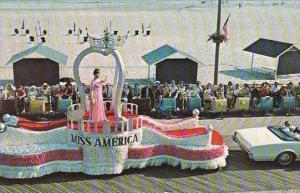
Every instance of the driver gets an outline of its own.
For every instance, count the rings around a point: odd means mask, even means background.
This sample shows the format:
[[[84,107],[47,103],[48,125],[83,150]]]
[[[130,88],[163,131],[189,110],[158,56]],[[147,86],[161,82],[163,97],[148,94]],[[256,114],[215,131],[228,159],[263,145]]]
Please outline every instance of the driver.
[[[284,126],[282,129],[283,132],[289,136],[290,136],[298,140],[300,140],[300,135],[296,134],[295,132],[296,132],[298,128],[295,128],[297,127],[291,125],[289,121],[285,121]]]

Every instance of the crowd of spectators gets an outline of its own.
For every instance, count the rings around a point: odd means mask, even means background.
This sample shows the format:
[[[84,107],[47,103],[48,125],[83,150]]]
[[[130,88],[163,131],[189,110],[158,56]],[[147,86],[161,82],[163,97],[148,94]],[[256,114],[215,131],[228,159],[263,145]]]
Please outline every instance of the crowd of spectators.
[[[4,101],[11,100],[15,101],[15,105],[17,113],[28,112],[30,111],[29,108],[31,101],[42,100],[45,102],[47,111],[52,110],[57,111],[57,103],[59,99],[72,99],[73,103],[77,103],[79,99],[75,87],[69,81],[63,85],[59,84],[51,86],[44,82],[41,87],[37,87],[33,82],[28,86],[17,85],[16,87],[10,83],[4,87],[0,85],[0,100]]]
[[[260,101],[262,97],[273,97],[273,108],[278,108],[284,97],[300,96],[300,83],[294,85],[291,81],[287,84],[280,84],[276,81],[272,86],[269,82],[264,82],[260,84],[254,82],[250,85],[246,83],[242,85],[230,81],[226,84],[213,85],[210,83],[202,85],[201,81],[197,81],[196,84],[185,84],[182,80],[176,83],[173,79],[170,83],[165,82],[162,84],[157,80],[153,85],[147,84],[141,87],[136,82],[132,87],[127,84],[125,84],[122,96],[123,102],[132,102],[133,99],[138,98],[151,98],[151,107],[154,109],[159,106],[164,98],[176,98],[176,109],[183,112],[187,107],[188,101],[192,98],[197,98],[201,99],[201,105],[204,109],[204,103],[211,103],[217,99],[223,99],[227,101],[227,109],[230,110],[234,109],[238,97],[245,97],[250,99],[250,109],[257,109]]]
[[[157,109],[165,98],[172,98],[176,99],[176,109],[179,111],[183,111],[187,109],[188,102],[193,98],[197,98],[201,100],[201,107],[205,110],[205,104],[211,104],[217,99],[222,99],[227,101],[227,111],[234,109],[238,97],[246,97],[250,99],[250,109],[257,109],[259,103],[262,97],[273,97],[273,108],[279,108],[283,98],[284,97],[298,96],[298,100],[300,100],[300,83],[294,85],[291,81],[287,85],[275,82],[271,86],[268,82],[264,82],[258,85],[255,81],[250,85],[246,83],[242,85],[235,83],[235,84],[230,81],[226,84],[213,85],[210,83],[202,85],[201,81],[197,81],[196,84],[186,84],[182,81],[175,82],[174,80],[168,83],[166,82],[162,83],[157,81],[152,84],[140,85],[136,83],[133,85],[129,85],[125,83],[122,94],[122,102],[131,103],[137,99],[150,99],[151,106],[151,110]],[[51,106],[51,110],[57,110],[57,102],[61,99],[72,99],[73,103],[79,103],[79,92],[75,89],[76,87],[69,82],[64,85],[59,84],[50,86],[46,82],[40,87],[35,86],[33,83],[26,87],[19,85],[15,86],[10,83],[4,87],[0,85],[0,100],[14,100],[16,103],[17,113],[28,112],[29,106],[32,100],[44,100],[48,110]],[[104,100],[112,100],[113,90],[112,85],[108,83],[103,87],[103,96]],[[86,89],[88,95],[88,85]]]

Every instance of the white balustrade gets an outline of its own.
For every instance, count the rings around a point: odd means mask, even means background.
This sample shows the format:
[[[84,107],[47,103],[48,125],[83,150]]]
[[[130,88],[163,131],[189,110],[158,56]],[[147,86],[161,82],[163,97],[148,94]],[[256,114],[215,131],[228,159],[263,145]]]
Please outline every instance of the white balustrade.
[[[105,133],[115,133],[128,131],[132,131],[133,129],[141,127],[143,124],[143,119],[140,117],[132,118],[128,120],[122,121],[107,121],[95,122],[91,120],[82,118],[84,116],[80,108],[81,108],[80,104],[74,104],[70,106],[69,106],[67,110],[68,110],[67,116],[68,119],[67,124],[69,129],[75,128],[75,124],[77,127],[78,132],[84,132],[99,133],[99,129],[102,128],[102,132]],[[130,113],[138,115],[138,105],[131,103],[122,103],[122,112],[126,113]],[[113,110],[112,101],[103,101],[103,105],[105,106],[105,111],[111,111]],[[108,106],[111,108],[107,109],[107,107]]]

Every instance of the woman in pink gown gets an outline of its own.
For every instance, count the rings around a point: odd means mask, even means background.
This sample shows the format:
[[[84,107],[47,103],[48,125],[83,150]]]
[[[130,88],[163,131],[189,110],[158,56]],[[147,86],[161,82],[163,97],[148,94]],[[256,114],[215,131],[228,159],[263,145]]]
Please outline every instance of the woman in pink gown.
[[[105,81],[99,79],[100,75],[100,71],[99,69],[95,69],[93,73],[94,74],[94,78],[91,83],[91,96],[90,115],[90,119],[96,122],[107,120],[105,113],[104,105],[103,100],[103,83],[107,80],[103,80]]]

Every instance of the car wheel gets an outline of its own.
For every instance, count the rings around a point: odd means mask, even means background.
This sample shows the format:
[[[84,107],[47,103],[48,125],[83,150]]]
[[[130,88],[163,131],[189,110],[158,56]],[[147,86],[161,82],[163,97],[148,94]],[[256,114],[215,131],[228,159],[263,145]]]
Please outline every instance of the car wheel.
[[[280,156],[277,157],[277,161],[280,165],[285,166],[290,165],[292,162],[293,164],[293,162],[295,158],[294,154],[291,152],[284,152],[278,155]]]

